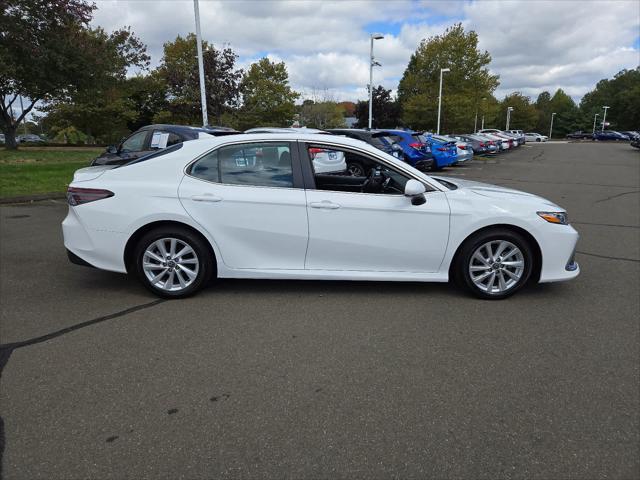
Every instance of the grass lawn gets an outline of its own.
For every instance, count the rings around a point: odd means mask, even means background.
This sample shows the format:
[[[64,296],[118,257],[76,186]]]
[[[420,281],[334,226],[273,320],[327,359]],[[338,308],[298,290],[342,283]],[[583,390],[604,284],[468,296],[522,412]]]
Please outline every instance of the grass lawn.
[[[49,193],[63,193],[73,176],[73,172],[78,169],[87,166],[91,160],[105,150],[100,148],[60,147],[23,147],[16,151],[0,150],[0,197],[10,197],[26,195]]]

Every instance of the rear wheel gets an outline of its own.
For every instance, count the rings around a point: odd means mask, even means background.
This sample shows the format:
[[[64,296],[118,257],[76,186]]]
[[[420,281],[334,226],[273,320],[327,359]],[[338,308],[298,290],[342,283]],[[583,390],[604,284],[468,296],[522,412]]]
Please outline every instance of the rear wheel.
[[[151,231],[144,235],[137,244],[134,257],[136,270],[138,277],[145,287],[157,295],[166,298],[180,298],[188,296],[200,290],[212,276],[214,269],[214,263],[209,249],[202,238],[187,229],[168,227],[162,227]]]
[[[454,272],[457,282],[466,288],[477,297],[485,299],[501,299],[512,295],[524,286],[530,278],[533,268],[533,252],[527,240],[519,234],[513,231],[502,229],[497,229],[480,233],[465,242],[456,260]]]

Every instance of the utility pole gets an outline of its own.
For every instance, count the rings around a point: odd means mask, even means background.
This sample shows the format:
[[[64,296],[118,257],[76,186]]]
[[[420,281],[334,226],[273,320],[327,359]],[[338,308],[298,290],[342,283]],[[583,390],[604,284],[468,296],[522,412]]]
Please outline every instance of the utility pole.
[[[198,0],[194,0],[194,5],[196,29],[197,48],[197,52],[199,72],[199,77],[201,100],[202,116],[203,126],[208,126],[208,117],[206,99],[205,82],[202,47],[201,32],[200,24],[199,5]]]
[[[603,106],[604,112],[603,118],[601,131],[604,131],[606,119],[607,109],[611,108],[608,106]]]
[[[598,116],[600,115],[597,112],[594,116],[594,120],[593,125],[592,134],[595,134],[596,121]]]
[[[508,107],[507,109],[507,113],[506,126],[505,130],[509,130],[510,118],[511,111],[515,110],[512,108],[514,107]]]

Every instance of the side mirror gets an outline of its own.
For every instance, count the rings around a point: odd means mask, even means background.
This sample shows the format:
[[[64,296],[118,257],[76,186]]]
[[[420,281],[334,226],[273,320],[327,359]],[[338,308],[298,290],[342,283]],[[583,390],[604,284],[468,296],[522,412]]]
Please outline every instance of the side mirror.
[[[424,204],[426,201],[424,194],[426,190],[425,185],[415,179],[411,179],[406,182],[405,188],[404,195],[411,198],[412,205],[418,206]]]
[[[114,145],[109,145],[107,148],[107,153],[113,154],[117,153],[117,147]]]

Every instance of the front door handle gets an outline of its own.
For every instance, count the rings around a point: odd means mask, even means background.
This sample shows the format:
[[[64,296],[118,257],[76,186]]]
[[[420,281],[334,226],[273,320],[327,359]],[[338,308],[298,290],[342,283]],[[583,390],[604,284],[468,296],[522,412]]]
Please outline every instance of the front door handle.
[[[203,195],[195,195],[190,198],[194,201],[201,202],[218,202],[222,201],[222,197],[217,196],[209,194],[205,194]]]
[[[312,208],[325,209],[329,209],[331,210],[340,208],[340,205],[326,200],[319,202],[311,202],[310,205]]]

